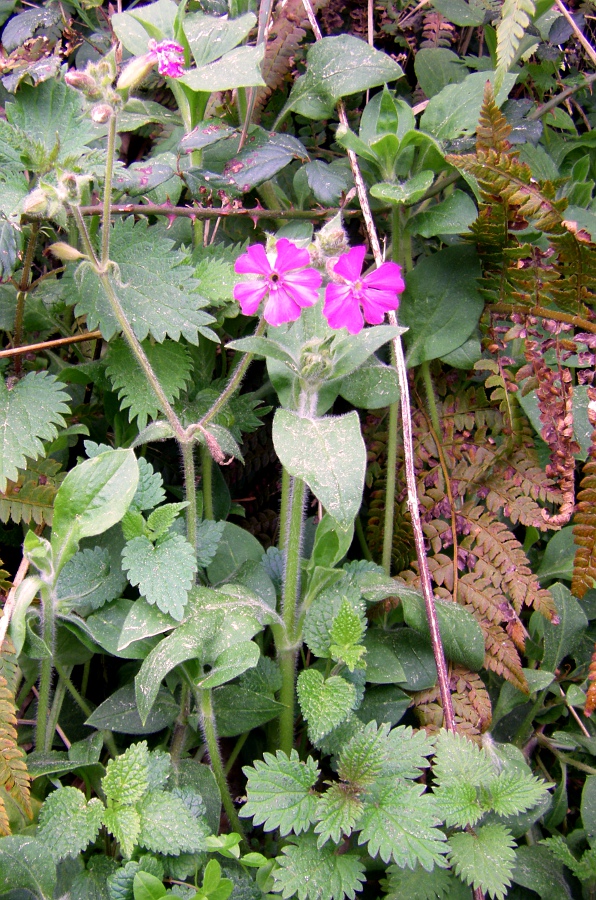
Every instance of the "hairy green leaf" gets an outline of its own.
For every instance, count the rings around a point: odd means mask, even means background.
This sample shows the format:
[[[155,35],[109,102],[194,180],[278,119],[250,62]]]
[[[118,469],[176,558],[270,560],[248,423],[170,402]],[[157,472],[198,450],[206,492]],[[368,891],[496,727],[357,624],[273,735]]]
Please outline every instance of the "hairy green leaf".
[[[131,857],[138,839],[140,831],[140,816],[136,809],[132,806],[123,806],[115,808],[111,807],[106,808],[103,813],[103,823],[106,828],[114,837],[118,841],[123,857],[127,858]]]
[[[208,833],[207,826],[199,819],[195,819],[180,798],[163,791],[151,791],[136,805],[142,822],[137,844],[151,851],[176,856],[184,852],[191,853],[206,849],[205,839]]]
[[[344,835],[349,836],[358,823],[363,811],[363,804],[357,793],[352,786],[344,783],[335,783],[325,792],[319,801],[316,810],[317,823],[314,830],[319,836],[317,844],[321,847],[330,839],[336,844],[340,843]]]
[[[290,757],[279,750],[275,756],[265,752],[263,761],[256,759],[254,767],[244,767],[243,771],[248,780],[246,789],[247,802],[239,814],[243,817],[254,817],[254,826],[263,824],[266,831],[280,830],[282,837],[292,832],[298,834],[307,830],[316,819],[317,795],[313,792],[313,788],[319,777],[319,770],[315,761],[309,756],[305,762],[300,761],[296,750],[292,750]]]
[[[102,782],[102,787],[107,799],[119,804],[133,804],[142,798],[148,788],[148,775],[149,757],[147,743],[143,741],[131,745],[123,754],[108,762],[106,774]]]
[[[357,734],[350,740],[341,754],[338,767],[338,775],[344,781],[349,783],[357,789],[361,790],[373,784],[383,770],[383,765],[388,756],[388,746],[387,737],[389,730],[389,725],[382,725],[377,728],[376,722],[370,722],[363,731]]]
[[[137,537],[127,543],[123,552],[123,567],[128,573],[129,582],[136,586],[150,604],[155,604],[163,611],[179,621],[182,619],[197,566],[193,549],[186,539],[180,535],[173,533],[155,545],[145,536]]]
[[[317,742],[345,720],[356,704],[356,691],[354,686],[340,676],[331,676],[325,680],[322,673],[315,669],[311,668],[301,672],[297,681],[297,694],[302,713],[307,722],[309,734],[313,741]]]
[[[450,843],[449,859],[457,875],[474,888],[479,888],[496,900],[504,900],[507,889],[511,882],[511,873],[515,860],[514,841],[508,829],[501,825],[486,825],[478,828],[474,833],[460,832],[451,836]]]
[[[78,856],[98,834],[102,819],[103,805],[96,797],[86,803],[85,794],[73,787],[63,787],[56,790],[47,797],[40,812],[38,829],[36,835],[38,840],[45,844],[56,861],[71,856]]]
[[[333,845],[327,844],[319,849],[315,835],[309,832],[298,839],[290,838],[290,843],[282,849],[282,855],[276,858],[280,868],[273,871],[274,891],[281,894],[283,898],[298,897],[298,900],[343,900],[344,895],[353,900],[355,893],[360,890],[365,879],[364,866],[356,854],[352,852],[338,853]]]
[[[453,876],[451,872],[436,867],[430,872],[424,870],[421,866],[417,866],[413,869],[402,868],[393,864],[387,868],[387,878],[381,883],[386,893],[384,900],[436,900],[469,900],[470,896],[469,888]]]
[[[3,894],[19,888],[29,891],[41,900],[52,900],[56,883],[56,864],[50,848],[42,841],[35,837],[22,835],[11,835],[0,839],[0,889]]]
[[[504,771],[489,782],[487,788],[490,795],[492,808],[498,815],[507,816],[526,811],[537,805],[544,797],[547,792],[547,785],[536,777],[516,772],[510,772]]]

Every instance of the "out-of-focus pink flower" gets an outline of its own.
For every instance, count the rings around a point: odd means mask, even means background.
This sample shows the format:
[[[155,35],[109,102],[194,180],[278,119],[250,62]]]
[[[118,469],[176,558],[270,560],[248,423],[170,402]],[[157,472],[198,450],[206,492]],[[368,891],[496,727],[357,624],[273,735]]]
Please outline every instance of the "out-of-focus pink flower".
[[[184,55],[184,48],[175,41],[165,40],[158,43],[154,39],[150,39],[148,45],[149,52],[157,63],[159,74],[174,78],[178,78],[183,75]]]
[[[276,243],[276,259],[271,263],[263,246],[258,244],[252,246],[236,260],[235,271],[240,274],[248,274],[253,276],[252,280],[237,284],[234,289],[234,296],[246,316],[255,314],[262,301],[266,298],[263,316],[270,325],[277,326],[298,319],[303,308],[312,306],[318,299],[318,292],[322,279],[321,274],[310,267],[310,257],[307,250],[299,248],[287,239],[283,238]]]
[[[366,250],[363,245],[351,249],[340,257],[333,269],[334,276],[337,280],[327,285],[323,311],[330,326],[335,329],[344,327],[352,334],[360,333],[365,321],[374,325],[382,323],[386,312],[397,309],[399,302],[398,295],[405,291],[405,284],[401,274],[401,267],[393,262],[385,262],[377,269],[362,277],[361,273]]]

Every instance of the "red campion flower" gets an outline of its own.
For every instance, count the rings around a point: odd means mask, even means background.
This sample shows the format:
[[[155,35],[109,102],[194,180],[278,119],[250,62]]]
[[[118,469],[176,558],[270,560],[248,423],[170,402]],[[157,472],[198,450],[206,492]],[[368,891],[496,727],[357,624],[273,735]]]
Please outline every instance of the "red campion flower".
[[[323,312],[330,326],[335,329],[344,327],[352,334],[358,334],[366,322],[374,325],[383,323],[386,312],[397,309],[399,302],[398,295],[405,291],[405,284],[401,274],[401,266],[392,262],[385,262],[380,267],[364,276],[361,275],[366,249],[363,245],[351,249],[340,257],[332,270],[337,280],[327,285]]]

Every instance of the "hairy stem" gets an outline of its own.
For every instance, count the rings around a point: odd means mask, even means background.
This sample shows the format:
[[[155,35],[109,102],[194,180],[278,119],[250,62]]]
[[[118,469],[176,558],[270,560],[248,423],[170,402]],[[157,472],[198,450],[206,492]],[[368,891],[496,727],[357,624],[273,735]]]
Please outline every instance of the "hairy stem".
[[[186,519],[187,539],[191,546],[196,549],[198,520],[195,461],[194,454],[194,442],[191,440],[179,441],[183,462],[185,493],[185,499],[188,503],[186,510]]]
[[[213,491],[213,461],[207,445],[201,445],[200,451],[201,459],[201,483],[203,499],[203,517],[210,520],[214,520]]]
[[[396,477],[397,451],[397,436],[399,412],[399,402],[397,401],[389,406],[386,478],[383,536],[382,565],[387,575],[391,575],[391,565],[393,542],[395,511]]]
[[[116,135],[116,115],[112,115],[108,121],[107,153],[103,202],[101,264],[102,269],[106,270],[109,260],[110,228],[112,185]]]
[[[196,689],[195,694],[200,713],[201,725],[210,760],[212,770],[222,798],[222,802],[232,828],[236,833],[240,834],[244,844],[248,847],[245,835],[232,799],[226,777],[217,737],[213,707],[211,689]]]
[[[170,749],[170,754],[172,762],[176,766],[180,759],[184,749],[184,745],[188,729],[188,717],[190,709],[190,689],[186,681],[182,681],[179,711],[175,724]]]
[[[66,686],[63,679],[59,677],[53,696],[52,703],[48,719],[46,739],[46,746],[44,749],[46,752],[50,750],[53,740],[53,736],[57,728],[60,714],[66,693]],[[72,667],[67,667],[65,670],[69,675],[72,670]]]
[[[432,378],[428,361],[423,361],[420,367],[424,383],[428,410],[432,424],[437,440],[441,441],[442,430],[437,407],[436,400]]]
[[[48,721],[53,670],[53,656],[55,621],[52,592],[49,585],[43,585],[40,590],[42,605],[42,621],[41,638],[50,650],[50,656],[41,660],[38,705],[35,739],[36,750],[44,752],[48,750],[51,743],[53,733],[48,734]]]
[[[25,304],[31,281],[31,273],[34,256],[37,243],[37,239],[40,228],[40,222],[36,220],[31,223],[31,228],[24,259],[22,272],[18,290],[13,338],[13,347],[17,348],[21,346],[23,337],[23,328]],[[22,365],[20,357],[15,358],[15,375],[20,376],[22,369]]]
[[[305,484],[301,479],[293,477],[290,482],[289,519],[286,533],[287,537],[284,550],[284,578],[282,598],[282,613],[286,634],[286,646],[279,653],[282,681],[279,701],[284,705],[279,720],[279,729],[280,749],[289,756],[293,745],[294,727],[294,709],[295,673],[297,650],[296,617],[300,591],[300,565],[304,514]]]
[[[200,421],[199,425],[203,428],[214,418],[238,389],[253,357],[253,353],[248,353],[243,356],[233,371],[226,387],[217,400],[205,415]],[[261,336],[264,332],[266,325],[264,318],[261,318],[254,333],[255,338]]]

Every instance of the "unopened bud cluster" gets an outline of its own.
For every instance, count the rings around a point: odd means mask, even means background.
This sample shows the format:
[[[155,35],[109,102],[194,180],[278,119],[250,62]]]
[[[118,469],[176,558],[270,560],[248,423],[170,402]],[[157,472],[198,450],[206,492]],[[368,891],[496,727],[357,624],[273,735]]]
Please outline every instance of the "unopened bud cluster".
[[[302,346],[300,356],[300,375],[303,380],[313,383],[321,381],[331,373],[333,366],[333,359],[330,344],[333,337],[322,339],[315,338],[307,342]]]

